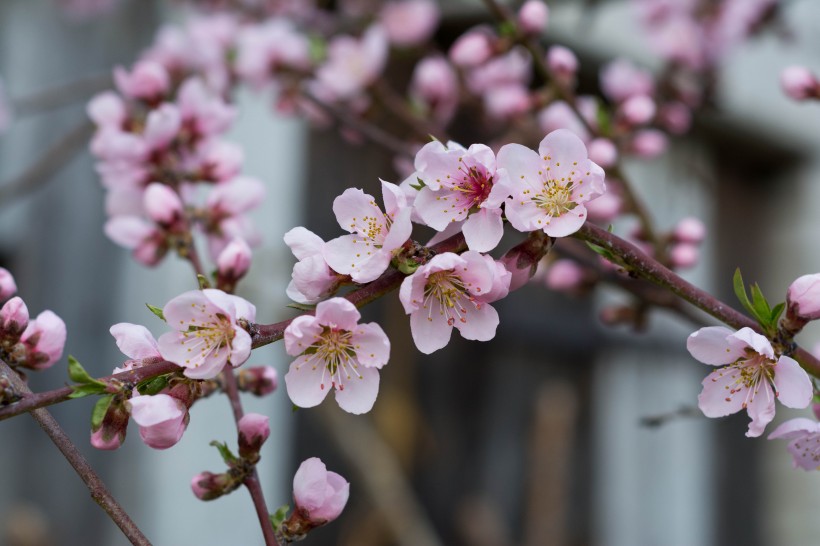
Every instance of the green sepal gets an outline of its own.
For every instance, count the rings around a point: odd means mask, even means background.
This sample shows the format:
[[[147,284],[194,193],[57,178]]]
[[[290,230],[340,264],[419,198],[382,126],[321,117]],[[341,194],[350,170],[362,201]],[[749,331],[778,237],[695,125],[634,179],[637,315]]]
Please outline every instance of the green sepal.
[[[766,299],[757,283],[750,286],[752,299],[750,300],[746,290],[746,286],[743,279],[739,268],[737,268],[733,277],[733,287],[736,296],[748,313],[752,315],[761,326],[766,334],[771,337],[776,334],[778,321],[785,308],[785,303],[779,303],[773,309]]]
[[[292,413],[294,413],[303,408],[300,407],[298,406],[297,405],[292,403]]]
[[[409,184],[411,185],[409,186],[418,191],[420,191],[426,186],[425,182],[418,177],[417,178],[417,184]]]
[[[215,441],[210,442],[210,445],[216,447],[220,454],[226,464],[231,465],[239,459],[231,452],[226,443]]]
[[[81,398],[87,396],[107,393],[107,388],[104,384],[86,383],[88,384],[72,385],[69,386],[73,391],[68,397],[72,399]]]
[[[96,385],[102,387],[104,391],[107,386],[106,384],[91,377],[83,367],[73,356],[69,355],[68,358],[68,371],[70,379],[76,383],[85,385],[90,384]]]
[[[498,25],[498,31],[500,36],[505,37],[515,37],[517,33],[517,29],[515,24],[511,21],[504,21]]]
[[[166,387],[169,380],[168,375],[162,375],[143,382],[138,385],[138,391],[143,395],[156,395]]]
[[[210,283],[205,275],[201,274],[197,274],[197,278],[200,290],[211,288],[211,287]]]
[[[781,302],[774,307],[771,311],[770,320],[770,324],[774,325],[777,324],[786,306],[785,302]]]
[[[413,275],[420,266],[416,261],[412,260],[404,260],[397,264],[397,269],[401,272],[406,275]]]
[[[92,411],[91,426],[93,432],[99,429],[106,414],[115,396],[110,394],[102,397],[97,401]]]
[[[274,529],[278,529],[282,524],[285,520],[290,509],[290,504],[286,504],[279,507],[274,513],[269,515],[270,522]]]
[[[159,318],[164,321],[166,320],[164,316],[164,314],[162,308],[157,307],[150,304],[146,303],[146,305],[151,312]]]
[[[302,311],[315,311],[317,305],[309,304],[294,303],[287,304],[286,307],[296,309]]]

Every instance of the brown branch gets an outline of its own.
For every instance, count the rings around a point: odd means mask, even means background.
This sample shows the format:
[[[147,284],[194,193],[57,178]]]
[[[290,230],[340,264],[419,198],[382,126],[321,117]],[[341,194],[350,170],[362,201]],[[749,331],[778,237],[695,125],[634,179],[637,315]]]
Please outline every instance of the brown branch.
[[[50,179],[53,175],[61,169],[78,153],[86,146],[94,131],[94,126],[90,121],[85,120],[64,135],[38,158],[28,169],[18,176],[0,185],[0,206],[11,204],[13,199],[29,193],[35,190]]]
[[[36,409],[31,411],[32,416],[46,433],[77,473],[88,488],[94,501],[103,509],[133,545],[138,546],[151,546],[150,542],[143,534],[130,517],[111,494],[103,482],[86,460],[50,413],[44,409]],[[0,360],[0,371],[8,378],[15,390],[21,393],[32,394],[26,384],[4,361]]]

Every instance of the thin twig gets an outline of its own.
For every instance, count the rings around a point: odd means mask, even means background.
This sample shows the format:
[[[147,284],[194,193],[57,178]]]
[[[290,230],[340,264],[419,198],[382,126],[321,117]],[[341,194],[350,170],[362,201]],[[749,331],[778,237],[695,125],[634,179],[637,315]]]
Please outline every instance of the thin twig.
[[[32,164],[28,169],[18,176],[0,185],[0,206],[11,204],[13,199],[32,192],[46,182],[57,172],[61,169],[78,153],[86,146],[94,131],[94,126],[89,120],[85,120],[64,135]]]
[[[37,409],[30,412],[32,416],[46,433],[77,473],[88,488],[94,501],[103,509],[133,545],[138,546],[151,546],[150,542],[144,535],[130,517],[111,494],[103,482],[86,460],[50,413],[44,409]],[[4,361],[0,360],[0,370],[9,380],[18,392],[32,394],[26,383]]]

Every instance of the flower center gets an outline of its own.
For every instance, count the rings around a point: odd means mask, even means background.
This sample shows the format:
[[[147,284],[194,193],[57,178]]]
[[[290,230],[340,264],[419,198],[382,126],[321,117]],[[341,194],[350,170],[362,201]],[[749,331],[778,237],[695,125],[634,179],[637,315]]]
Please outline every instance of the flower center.
[[[424,308],[428,310],[428,320],[432,320],[433,309],[437,308],[440,314],[446,317],[449,325],[454,325],[456,320],[462,323],[467,323],[466,313],[468,305],[473,305],[476,309],[480,309],[481,303],[476,302],[474,297],[467,293],[465,282],[454,272],[449,270],[436,272],[429,276],[424,291]]]
[[[347,330],[330,328],[326,326],[308,351],[315,353],[315,358],[321,361],[324,365],[320,386],[321,390],[325,388],[325,373],[329,374],[331,385],[340,390],[344,390],[344,380],[350,380],[352,375],[361,377],[357,370],[358,366],[355,349],[351,340],[353,333]]]
[[[776,361],[767,358],[761,355],[755,355],[745,360],[740,360],[726,367],[733,373],[734,385],[729,390],[728,396],[725,400],[730,401],[732,396],[746,389],[745,399],[742,406],[745,409],[753,400],[758,391],[761,381],[768,381],[774,390],[775,398],[779,395],[777,388],[774,382],[774,368]]]
[[[565,213],[574,209],[577,205],[572,199],[572,192],[573,182],[569,181],[566,186],[553,179],[544,182],[543,188],[538,194],[531,198],[534,203],[540,208],[544,209],[547,214],[552,217],[558,217]]]
[[[488,198],[493,184],[493,177],[489,176],[486,170],[483,166],[479,165],[468,167],[462,164],[458,170],[462,173],[461,180],[453,189],[464,194],[470,207],[477,207]]]

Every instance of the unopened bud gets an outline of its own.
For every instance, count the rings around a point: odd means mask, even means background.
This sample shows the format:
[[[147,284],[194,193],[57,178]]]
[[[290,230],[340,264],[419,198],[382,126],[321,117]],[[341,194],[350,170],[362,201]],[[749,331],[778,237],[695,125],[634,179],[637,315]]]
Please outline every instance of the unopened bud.
[[[159,183],[151,183],[146,189],[143,199],[145,210],[148,216],[154,221],[163,226],[169,226],[175,223],[181,219],[183,215],[183,205],[178,194],[167,185]]]
[[[523,242],[510,249],[500,260],[505,267],[512,275],[509,290],[516,290],[525,284],[535,275],[539,262],[549,251],[552,245],[552,240],[540,231],[535,231]]]
[[[559,259],[552,263],[547,271],[545,280],[547,287],[553,290],[567,292],[578,290],[585,281],[587,276],[585,270],[574,261],[567,259]]]
[[[278,374],[275,368],[271,366],[259,366],[241,369],[237,375],[237,381],[239,390],[243,392],[248,392],[256,396],[264,396],[273,393],[278,386]]]
[[[702,242],[706,235],[706,226],[701,220],[695,217],[687,217],[680,220],[674,229],[673,236],[676,241],[697,244]]]
[[[817,98],[820,94],[820,85],[814,75],[806,68],[802,66],[790,66],[782,71],[780,79],[781,85],[786,95],[795,100],[804,100],[810,98]]]
[[[699,262],[699,249],[696,245],[688,243],[681,243],[673,246],[670,251],[669,254],[671,264],[674,269],[685,269],[693,267]]]
[[[492,37],[489,31],[483,28],[479,28],[468,31],[457,39],[449,51],[449,56],[452,62],[457,65],[463,67],[474,67],[482,64],[490,58],[493,54]]]
[[[787,294],[787,306],[790,313],[804,320],[815,320],[820,318],[820,273],[818,274],[811,274],[802,276],[797,279],[789,286]]]
[[[0,301],[4,301],[14,294],[17,290],[16,284],[13,277],[9,271],[4,268],[0,267]]]
[[[547,53],[547,63],[554,76],[562,83],[566,85],[570,83],[574,80],[578,67],[578,62],[577,58],[573,52],[567,48],[562,46],[552,46]]]
[[[644,95],[635,95],[625,100],[619,107],[619,113],[624,122],[634,126],[646,124],[654,118],[656,111],[656,106],[654,101],[651,97]]]
[[[216,499],[236,489],[238,485],[227,473],[217,474],[205,471],[194,476],[191,483],[192,490],[196,497],[204,501]]]
[[[548,21],[549,13],[547,5],[541,0],[527,0],[522,6],[518,13],[518,20],[519,26],[524,33],[536,35],[541,33],[546,27]]]
[[[238,443],[240,456],[252,462],[256,462],[259,458],[259,452],[263,444],[270,435],[270,431],[268,417],[260,414],[250,413],[242,417],[238,423],[239,435]]]
[[[294,476],[293,485],[293,496],[296,506],[288,520],[283,523],[279,530],[287,540],[296,540],[305,536],[309,531],[332,521],[340,515],[346,505],[349,495],[349,484],[343,477],[336,473],[327,471],[326,467],[320,459],[314,457],[306,460],[302,463]]]
[[[220,254],[217,260],[217,282],[219,287],[225,291],[232,292],[236,284],[247,272],[250,266],[252,253],[250,246],[241,237],[234,237],[232,241],[228,244]]]
[[[91,438],[91,445],[97,449],[104,450],[114,450],[119,448],[125,440],[129,419],[129,413],[125,405],[125,400],[120,396],[114,396],[110,403],[100,424],[95,428],[94,423],[92,421]]]
[[[18,341],[28,325],[29,315],[28,310],[26,305],[20,297],[14,297],[4,304],[0,311],[0,341],[7,343],[13,344]]]

